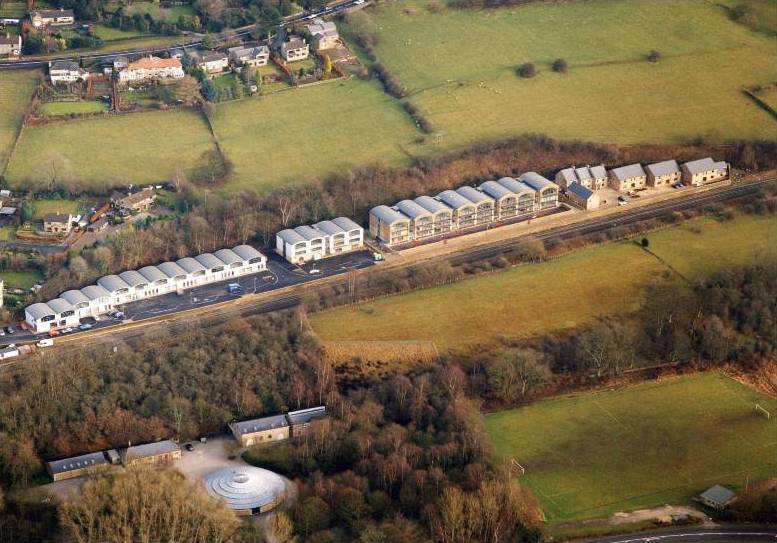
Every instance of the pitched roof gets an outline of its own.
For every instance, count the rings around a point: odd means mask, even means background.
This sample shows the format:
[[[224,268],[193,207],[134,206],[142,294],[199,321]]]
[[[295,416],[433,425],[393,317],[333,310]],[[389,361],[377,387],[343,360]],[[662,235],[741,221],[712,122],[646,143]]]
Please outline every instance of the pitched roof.
[[[591,197],[594,193],[589,189],[583,186],[576,182],[574,182],[567,187],[567,191],[572,193],[586,200]]]
[[[683,165],[689,173],[693,174],[698,173],[715,170],[715,163],[709,156],[704,158],[695,160],[684,163]]]
[[[715,485],[701,494],[700,497],[713,503],[724,506],[731,502],[736,495],[734,492],[727,488],[720,485]]]
[[[584,181],[588,180],[592,178],[592,176],[588,167],[584,165],[584,167],[575,168],[575,174],[580,181]]]
[[[614,175],[617,179],[621,181],[627,179],[637,177],[642,177],[646,176],[646,175],[640,163],[635,163],[610,170],[610,173]]]
[[[83,71],[77,62],[70,61],[53,61],[49,63],[49,70],[64,71]]]
[[[119,201],[120,205],[130,206],[138,204],[150,199],[153,200],[156,196],[154,191],[150,189],[144,189],[144,190],[134,193],[120,199]]]
[[[241,46],[229,48],[227,51],[230,55],[233,55],[239,58],[249,57],[252,58],[269,55],[269,48],[265,45],[251,47]]]
[[[47,466],[51,474],[57,474],[102,465],[109,464],[104,451],[99,452],[89,453],[77,456],[47,462]]]
[[[70,221],[72,217],[70,214],[56,213],[49,213],[44,215],[43,219],[44,223],[47,222],[66,223]]]
[[[227,59],[227,57],[224,53],[207,51],[208,52],[204,52],[198,53],[196,59],[198,63],[205,63],[209,62],[222,61]]]
[[[568,184],[576,181],[577,180],[576,176],[575,169],[570,167],[560,170],[559,173],[561,176]]]
[[[173,58],[168,58],[168,59],[152,56],[144,57],[134,62],[129,63],[127,69],[131,71],[144,69],[149,70],[167,68],[181,68],[182,66],[180,60]]]
[[[74,17],[74,13],[72,9],[43,9],[31,11],[31,15],[33,16],[37,15],[43,18]]]
[[[604,165],[594,166],[589,168],[591,175],[596,179],[603,179],[607,177],[606,169],[605,169]]]
[[[318,406],[316,407],[289,412],[286,416],[291,425],[300,424],[304,424],[314,420],[326,417],[326,406]]]
[[[275,415],[273,416],[265,417],[232,423],[230,426],[235,435],[240,435],[273,429],[277,428],[288,427],[289,425],[285,415]]]
[[[150,457],[173,452],[180,450],[180,447],[175,443],[169,440],[165,440],[163,441],[133,446],[127,448],[122,451],[125,461],[135,460],[134,459]]]
[[[679,172],[680,168],[675,160],[668,160],[660,162],[651,164],[645,167],[647,171],[654,176],[660,176]]]

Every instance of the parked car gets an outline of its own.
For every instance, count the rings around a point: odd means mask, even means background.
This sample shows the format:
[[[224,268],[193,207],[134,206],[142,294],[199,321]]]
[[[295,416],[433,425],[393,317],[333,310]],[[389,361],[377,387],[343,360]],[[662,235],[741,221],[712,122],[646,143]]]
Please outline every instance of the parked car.
[[[126,318],[125,313],[120,311],[116,311],[111,314],[112,318],[116,320],[122,320]]]
[[[5,328],[5,332],[10,335],[14,334],[15,333],[15,329],[14,328],[10,326],[6,326]]]
[[[93,328],[93,325],[88,323],[83,323],[85,324],[81,324],[78,328],[83,331]]]
[[[618,199],[618,205],[623,206],[621,205],[626,205],[628,204],[628,200],[622,196],[619,196]]]
[[[193,451],[195,448],[193,444],[189,443],[188,442],[185,446],[185,449],[188,451]]]
[[[242,292],[242,288],[240,284],[236,283],[229,283],[227,286],[227,291],[231,294],[237,294],[241,292]]]
[[[36,344],[36,346],[42,348],[52,346],[54,342],[53,339],[47,338],[39,340]]]
[[[6,335],[4,330],[2,329],[0,329],[0,337],[4,336]]]
[[[48,334],[51,338],[60,336],[60,332],[57,330],[49,330]]]
[[[316,268],[314,268],[309,271],[309,274],[314,275],[321,274],[321,270]]]

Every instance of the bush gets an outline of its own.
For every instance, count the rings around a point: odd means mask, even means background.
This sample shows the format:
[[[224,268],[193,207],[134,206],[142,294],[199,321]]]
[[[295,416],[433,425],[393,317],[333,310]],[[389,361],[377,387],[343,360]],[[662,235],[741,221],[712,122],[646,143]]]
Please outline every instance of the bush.
[[[647,58],[648,61],[653,63],[657,62],[660,58],[660,54],[659,52],[655,50],[651,50],[648,55]]]
[[[536,74],[536,69],[533,63],[523,63],[517,70],[518,75],[523,78],[533,78]]]
[[[559,58],[554,61],[552,65],[553,71],[559,73],[566,73],[568,70],[568,66],[567,62],[563,59]]]

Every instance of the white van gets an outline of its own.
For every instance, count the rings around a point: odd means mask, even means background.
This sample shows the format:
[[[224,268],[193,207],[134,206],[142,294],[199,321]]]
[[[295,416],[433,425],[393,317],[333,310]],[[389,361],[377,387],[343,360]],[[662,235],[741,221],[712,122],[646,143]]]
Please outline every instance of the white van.
[[[54,342],[55,341],[51,338],[46,338],[39,340],[36,344],[36,346],[41,348],[46,347],[52,346]]]

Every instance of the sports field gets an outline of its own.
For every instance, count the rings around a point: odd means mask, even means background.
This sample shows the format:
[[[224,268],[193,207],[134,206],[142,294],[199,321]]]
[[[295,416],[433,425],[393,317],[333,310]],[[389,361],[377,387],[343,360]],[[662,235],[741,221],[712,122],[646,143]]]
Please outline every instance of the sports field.
[[[664,260],[656,258],[629,241],[610,243],[577,251],[553,261],[532,265],[526,265],[448,285],[385,298],[372,302],[320,312],[310,316],[311,326],[325,340],[431,340],[441,349],[454,349],[492,341],[501,337],[526,337],[579,326],[602,316],[632,311],[640,305],[647,285],[657,282],[678,280],[674,274],[664,279],[664,272],[671,267],[690,280],[698,279],[725,266],[743,264],[761,259],[777,259],[777,221],[772,217],[740,216],[731,221],[719,223],[711,219],[699,219],[649,234],[650,250]]]
[[[212,123],[220,143],[235,167],[234,177],[226,188],[264,190],[280,183],[302,181],[378,160],[397,163],[406,159],[403,149],[415,152],[413,140],[420,134],[397,102],[384,94],[375,83],[354,79],[343,82],[339,81],[307,88],[292,89],[269,96],[218,104]]]
[[[717,138],[768,138],[774,136],[776,121],[742,96],[741,87],[771,81],[777,77],[775,41],[730,20],[726,10],[711,1],[596,0],[558,3],[541,3],[509,9],[487,10],[445,10],[431,14],[425,0],[407,2],[383,4],[372,16],[378,59],[408,87],[413,101],[444,135],[446,147],[519,133],[538,132],[557,137],[612,142],[678,142],[699,135]],[[514,68],[525,62],[533,62],[540,73],[532,80],[519,79]],[[570,66],[567,74],[555,74],[549,67],[555,58],[564,58]],[[662,58],[656,64],[645,61],[650,50],[658,50]]]
[[[526,474],[520,479],[539,499],[549,522],[606,516],[615,512],[668,504],[688,503],[693,496],[717,483],[742,488],[748,475],[752,480],[777,474],[777,416],[768,420],[754,411],[755,402],[777,414],[776,401],[716,372],[641,384],[620,389],[584,394],[544,401],[519,409],[494,413],[484,418],[497,458],[514,458],[526,468]]]
[[[35,88],[36,78],[42,77],[42,72],[35,70],[4,70],[0,79],[0,173],[8,160],[12,145],[22,121],[26,109],[30,102]]]
[[[85,185],[98,188],[118,182],[142,184],[169,180],[179,168],[185,173],[194,165],[203,152],[213,148],[212,139],[204,120],[195,112],[179,110],[175,111],[141,113],[105,118],[94,118],[32,127],[24,130],[6,174],[11,186],[18,187],[50,177],[51,163],[57,164],[59,179],[82,181]]]

